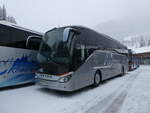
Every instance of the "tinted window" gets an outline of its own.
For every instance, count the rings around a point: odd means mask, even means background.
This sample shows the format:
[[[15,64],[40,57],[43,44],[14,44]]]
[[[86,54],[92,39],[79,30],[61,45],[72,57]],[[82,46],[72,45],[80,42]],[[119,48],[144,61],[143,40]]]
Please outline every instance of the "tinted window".
[[[29,37],[27,36],[33,35],[37,35],[35,34],[21,30],[14,28],[8,26],[0,25],[0,46],[12,47],[19,48],[27,49],[26,46],[26,39]]]
[[[12,28],[11,30],[13,47],[26,49],[26,40],[28,36],[28,34],[24,31]]]
[[[46,59],[51,62],[51,61],[56,63],[57,64],[65,64],[67,65],[71,62],[68,61],[70,60],[69,47],[68,48],[67,43],[64,43],[63,40],[63,30],[65,29],[60,28],[62,29],[55,29],[47,32],[44,37],[44,42],[41,44],[40,49],[40,55],[38,57],[39,60],[43,58],[44,56],[45,58]],[[47,54],[47,49],[50,49],[49,50]],[[48,48],[46,47],[48,46]]]
[[[87,44],[89,45],[86,45],[86,55],[85,55],[87,59],[96,49],[97,51],[97,46],[91,45]]]
[[[79,45],[77,44],[74,49],[73,51],[72,60],[72,67],[71,65],[72,70],[76,70],[83,62],[84,58],[84,52],[83,54],[84,50],[83,46],[82,49],[80,43]]]
[[[10,28],[2,25],[0,25],[0,45],[3,46],[11,46],[12,39],[11,35],[11,31],[8,29]]]

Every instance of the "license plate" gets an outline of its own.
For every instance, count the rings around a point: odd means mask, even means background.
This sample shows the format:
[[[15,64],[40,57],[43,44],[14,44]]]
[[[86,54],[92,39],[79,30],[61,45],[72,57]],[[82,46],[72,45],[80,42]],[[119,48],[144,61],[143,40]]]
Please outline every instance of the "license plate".
[[[59,79],[59,77],[54,75],[44,74],[37,74],[38,78],[49,80],[55,80],[55,81]]]

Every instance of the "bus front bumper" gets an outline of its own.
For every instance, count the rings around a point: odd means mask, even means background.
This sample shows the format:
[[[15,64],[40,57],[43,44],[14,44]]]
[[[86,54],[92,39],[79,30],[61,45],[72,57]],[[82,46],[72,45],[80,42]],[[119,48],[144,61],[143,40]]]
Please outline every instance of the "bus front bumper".
[[[57,81],[55,81],[40,79],[36,78],[36,84],[43,88],[46,88],[54,90],[65,91],[72,91],[76,90],[73,88],[73,84],[70,82],[72,81],[70,81],[66,83],[61,83]]]

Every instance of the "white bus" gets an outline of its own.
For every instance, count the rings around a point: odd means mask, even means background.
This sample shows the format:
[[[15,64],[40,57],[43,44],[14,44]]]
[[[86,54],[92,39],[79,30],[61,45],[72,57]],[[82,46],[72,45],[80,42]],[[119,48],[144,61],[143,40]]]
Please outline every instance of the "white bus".
[[[36,54],[39,47],[39,44],[41,40],[41,38],[43,34],[38,32],[33,31],[19,26],[14,24],[3,21],[0,21],[0,89],[1,87],[12,86],[26,83],[33,82],[34,82],[34,72],[37,70],[38,66],[35,59],[36,59]],[[31,37],[35,37],[36,38],[31,38]],[[30,44],[29,42],[30,40]]]

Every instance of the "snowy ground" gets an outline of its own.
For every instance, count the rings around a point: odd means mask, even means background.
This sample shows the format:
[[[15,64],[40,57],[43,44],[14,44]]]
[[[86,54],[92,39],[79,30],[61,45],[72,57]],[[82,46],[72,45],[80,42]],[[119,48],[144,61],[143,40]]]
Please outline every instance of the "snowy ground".
[[[70,93],[60,92],[39,88],[41,87],[35,86],[31,86],[13,89],[0,90],[0,113],[150,113],[150,66],[141,66],[140,68],[134,71],[130,72],[128,72],[125,76],[119,77],[106,81],[98,87],[96,88],[89,87],[76,92]]]

